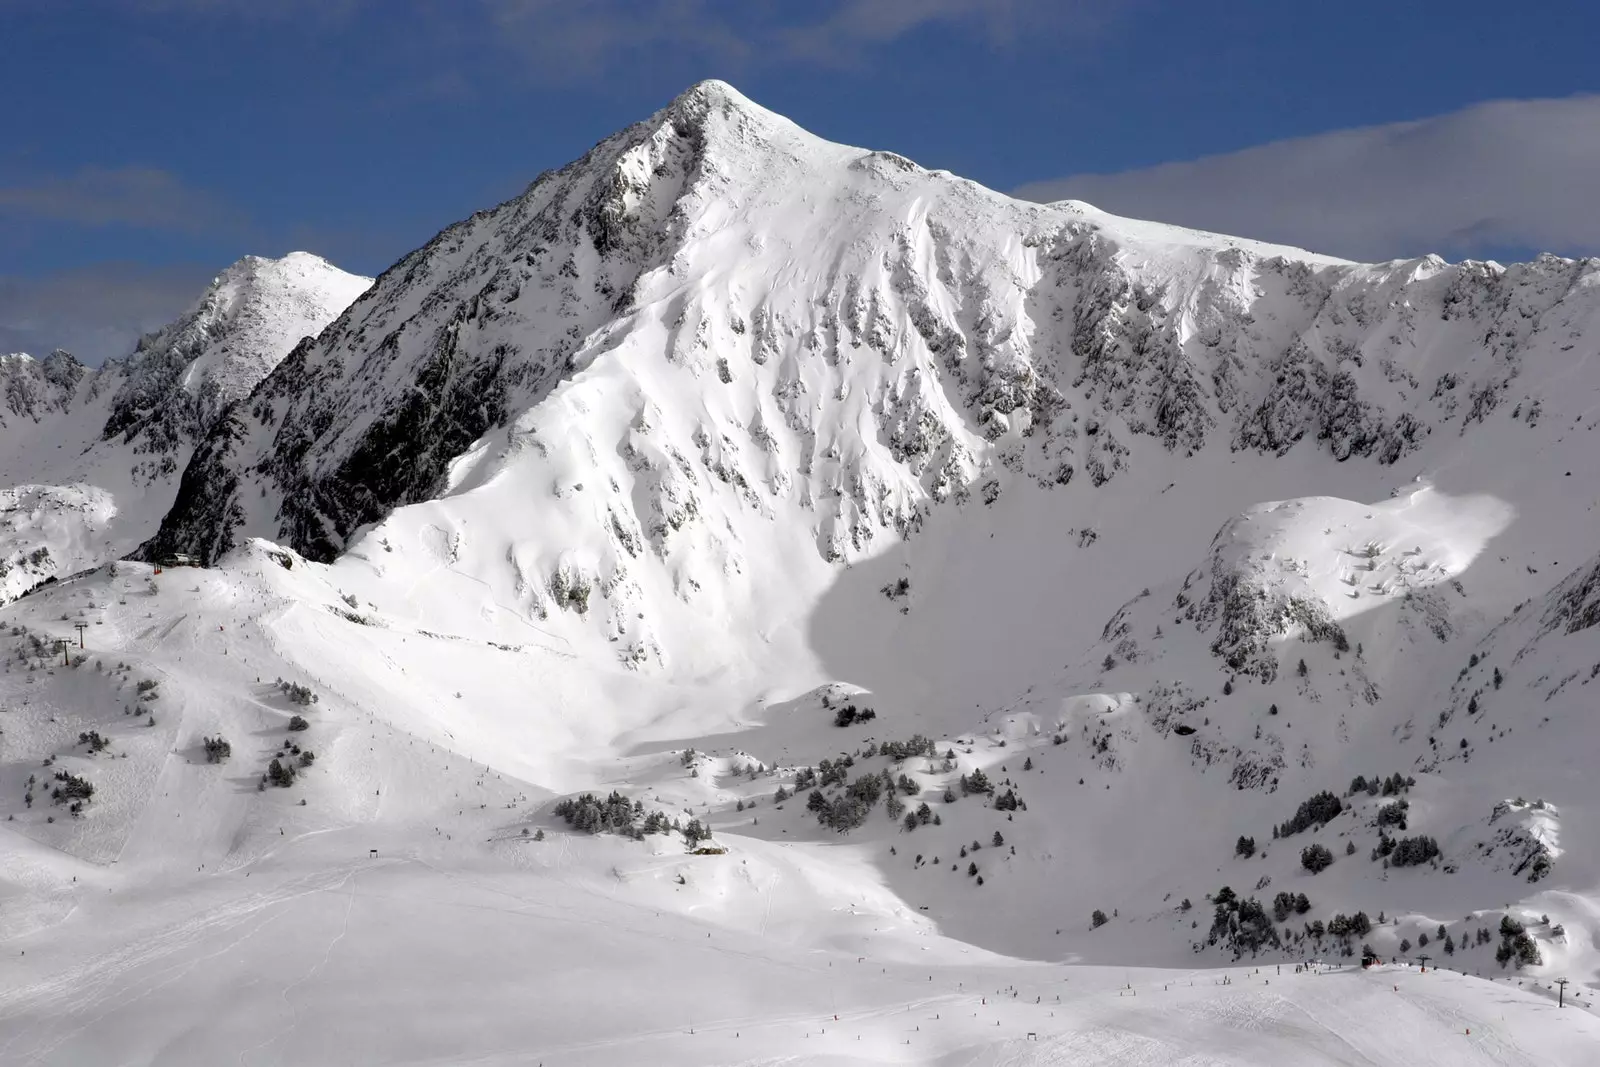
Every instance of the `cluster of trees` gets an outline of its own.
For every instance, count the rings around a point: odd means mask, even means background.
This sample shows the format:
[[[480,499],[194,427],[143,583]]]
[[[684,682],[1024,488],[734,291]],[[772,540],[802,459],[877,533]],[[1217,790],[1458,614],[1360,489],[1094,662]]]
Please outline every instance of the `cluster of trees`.
[[[1333,864],[1334,858],[1330,850],[1319,844],[1311,844],[1301,851],[1301,863],[1303,868],[1313,874],[1319,873]]]
[[[1508,962],[1514,961],[1518,969],[1526,965],[1537,965],[1543,962],[1535,941],[1527,932],[1523,924],[1506,915],[1502,918],[1499,930],[1501,938],[1501,943],[1496,952],[1496,961],[1504,968]]]
[[[936,745],[932,740],[917,733],[905,742],[885,741],[878,747],[878,751],[886,757],[896,762],[904,761],[909,758],[920,757],[935,758],[937,754]]]
[[[91,754],[97,753],[110,746],[110,742],[96,731],[91,730],[86,732],[80,732],[78,744],[87,745]]]
[[[1278,922],[1285,922],[1291,914],[1303,915],[1309,912],[1311,905],[1307,895],[1303,893],[1296,894],[1287,892],[1278,892],[1274,898],[1273,903],[1273,917]]]
[[[821,759],[816,766],[796,769],[792,792],[779,785],[773,799],[780,804],[806,790],[812,791],[806,802],[808,810],[824,825],[842,833],[863,825],[880,798],[890,819],[901,821],[906,832],[928,824],[941,825],[942,819],[925,801],[909,812],[902,796],[913,797],[922,792],[922,785],[907,773],[894,774],[888,767],[861,775],[847,785],[848,773],[857,761],[852,755],[841,755],[834,759]],[[864,759],[880,754],[895,762],[917,757],[940,759],[935,741],[919,733],[904,741],[886,741],[878,745],[870,744],[854,753]],[[1013,788],[995,797],[996,787],[982,769],[959,777],[960,794],[992,796],[995,809],[1005,811],[1027,810]],[[944,753],[942,770],[954,770],[954,750]],[[944,803],[953,803],[958,795],[948,784],[941,793]],[[845,786],[840,793],[830,796],[825,791],[837,786]]]
[[[870,721],[876,718],[876,711],[869,707],[858,708],[855,704],[851,703],[837,709],[834,718],[834,726],[839,727],[847,727],[857,723],[862,723]]]
[[[962,775],[959,780],[959,785],[963,795],[982,794],[992,794],[994,790],[993,785],[981,769],[976,769],[969,775]]]
[[[1287,837],[1305,830],[1324,825],[1339,815],[1343,809],[1342,800],[1330,791],[1322,791],[1300,804],[1292,818],[1276,827],[1274,837]]]
[[[1381,829],[1392,826],[1404,831],[1407,827],[1407,819],[1409,808],[1409,802],[1403,798],[1382,805],[1378,810],[1376,818],[1376,825]]]
[[[809,795],[807,809],[815,814],[822,825],[843,833],[864,824],[870,812],[884,793],[892,789],[892,780],[885,782],[889,775],[886,770],[882,775],[870,773],[859,776],[840,794],[830,799],[818,788]],[[892,809],[891,817],[899,817]]]
[[[1338,943],[1340,954],[1346,957],[1354,956],[1354,950],[1351,943],[1354,938],[1367,936],[1372,928],[1372,922],[1363,911],[1349,916],[1339,913],[1327,922],[1319,919],[1306,923],[1301,931],[1291,934],[1287,927],[1284,932],[1284,942],[1297,944],[1307,941],[1313,942],[1321,952],[1325,940],[1331,939]],[[1373,955],[1370,946],[1362,945],[1364,955]]]
[[[585,793],[575,798],[566,798],[558,802],[553,809],[555,815],[564,819],[570,827],[586,833],[617,832],[631,835],[635,819],[644,815],[642,802],[629,800],[617,791],[613,791],[603,802],[591,793]]]
[[[1248,951],[1253,955],[1266,947],[1281,948],[1281,940],[1272,919],[1256,898],[1240,899],[1230,887],[1225,886],[1213,896],[1214,910],[1213,923],[1208,934],[1207,944],[1215,946],[1220,943],[1231,949],[1236,960]]]
[[[1395,845],[1390,861],[1393,866],[1412,866],[1426,863],[1440,856],[1441,851],[1436,840],[1432,836],[1421,835],[1416,837],[1402,838]]]
[[[1372,852],[1372,860],[1385,859],[1390,865],[1403,867],[1418,865],[1432,861],[1442,854],[1435,838],[1425,835],[1403,838],[1397,841],[1381,833],[1379,844]]]
[[[69,810],[75,815],[81,813],[84,805],[92,799],[96,788],[88,780],[65,771],[57,771],[54,777],[59,784],[52,789],[51,796],[53,802],[58,804],[65,802],[69,804]]]
[[[297,777],[298,770],[308,768],[314,763],[315,755],[311,750],[304,750],[297,744],[286,739],[281,744],[269,766],[267,772],[258,784],[258,789],[265,789],[267,784],[285,788],[293,785]]]
[[[307,686],[280,678],[276,678],[276,686],[287,696],[291,703],[302,705],[309,705],[319,702],[319,697]]]
[[[310,724],[303,716],[296,714],[290,718],[287,729],[292,732],[304,731],[308,729]]]
[[[1415,778],[1395,773],[1385,778],[1374,777],[1370,779],[1359,775],[1352,780],[1347,796],[1364,792],[1370,796],[1381,795],[1385,797],[1400,795],[1415,785]]]
[[[216,737],[203,737],[203,744],[207,762],[213,764],[222,762],[231,756],[231,743],[220,735]]]
[[[642,801],[632,801],[615,790],[602,800],[591,792],[559,801],[552,810],[555,815],[565,820],[568,826],[585,833],[614,833],[640,841],[648,834],[667,834],[677,831],[683,832],[688,849],[692,850],[712,835],[711,829],[695,817],[682,826],[659,809],[646,814]]]
[[[575,798],[564,798],[555,805],[553,811],[556,816],[563,818],[570,827],[586,833],[612,832],[631,837],[642,837],[644,833],[667,833],[673,828],[666,816],[658,811],[646,815],[641,801],[632,801],[615,790],[602,801],[591,793],[584,793]],[[642,822],[642,826],[635,827],[636,822]]]
[[[1332,937],[1347,940],[1354,937],[1366,937],[1372,929],[1372,922],[1364,911],[1359,911],[1349,917],[1339,912],[1326,924],[1326,934]],[[1313,930],[1321,925],[1320,921],[1313,924]]]
[[[690,822],[682,828],[687,848],[692,851],[698,847],[702,841],[707,840],[713,835],[710,828],[702,823],[698,818],[691,818]]]
[[[816,780],[814,784],[819,788],[826,788],[833,785],[842,784],[847,780],[847,773],[854,765],[854,759],[848,755],[844,755],[835,760],[831,761],[825,758],[819,761],[816,771]]]

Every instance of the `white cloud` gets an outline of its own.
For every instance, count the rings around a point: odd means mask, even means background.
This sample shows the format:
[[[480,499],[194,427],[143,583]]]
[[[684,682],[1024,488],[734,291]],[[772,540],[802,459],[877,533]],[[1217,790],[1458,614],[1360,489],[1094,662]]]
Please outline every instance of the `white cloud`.
[[[363,32],[361,18],[376,13],[427,41],[436,53],[465,53],[481,63],[485,42],[524,61],[523,75],[549,81],[598,77],[645,62],[657,68],[671,61],[710,62],[742,71],[754,64],[840,65],[863,62],[872,50],[929,28],[954,29],[996,48],[1093,31],[1115,18],[1130,0],[815,0],[810,4],[718,0],[436,0],[128,0],[98,0],[113,8],[159,18],[232,18],[251,22],[294,21],[309,32]],[[363,47],[387,47],[367,34]]]
[[[1594,204],[1600,186],[1600,94],[1558,99],[1493,101],[1425,120],[1351,129],[1266,144],[1241,151],[1114,174],[1085,174],[1026,184],[1016,194],[1033,200],[1080,199],[1114,213],[1294,245],[1349,258],[1377,260],[1437,252],[1452,257],[1488,254],[1498,249],[1541,249],[1571,255],[1600,254],[1600,214]]]
[[[784,28],[778,35],[790,57],[834,63],[858,60],[865,49],[894,41],[928,27],[942,25],[974,32],[994,47],[1014,46],[1019,40],[1056,39],[1068,34],[1092,32],[1114,17],[1124,5],[1123,0],[1086,3],[1076,0],[838,0],[822,18]]]
[[[242,219],[215,196],[189,186],[169,171],[146,166],[89,167],[68,174],[0,184],[0,215],[11,215],[30,220],[47,220],[94,227],[115,225],[193,233],[205,233],[242,226]]]
[[[216,272],[201,266],[152,267],[135,264],[108,263],[31,278],[0,277],[0,352],[26,351],[40,356],[57,347],[66,349],[88,364],[97,365],[107,358],[130,354],[139,336],[174,320],[197,299]]]

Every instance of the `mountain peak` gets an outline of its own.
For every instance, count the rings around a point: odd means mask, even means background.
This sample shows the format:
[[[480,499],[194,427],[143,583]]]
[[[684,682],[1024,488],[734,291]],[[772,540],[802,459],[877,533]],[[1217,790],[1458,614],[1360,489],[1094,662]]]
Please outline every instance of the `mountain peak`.
[[[671,131],[680,135],[693,132],[693,140],[714,143],[744,154],[752,147],[784,146],[786,155],[793,155],[796,149],[805,151],[828,147],[828,143],[784,117],[763,107],[726,82],[712,79],[696,83],[677,96],[645,126],[658,131]]]
[[[725,81],[718,79],[707,79],[692,84],[675,98],[667,108],[671,111],[690,111],[712,107],[741,109],[765,113],[769,113]]]
[[[142,339],[129,364],[129,381],[119,391],[104,431],[107,437],[149,432],[160,425],[151,446],[163,451],[202,432],[226,404],[247,394],[304,337],[317,334],[368,288],[372,280],[343,271],[309,252],[292,252],[278,259],[247,255],[224,269],[183,317]]]
[[[221,271],[194,307],[202,306],[210,295],[222,287],[241,284],[264,287],[301,288],[308,286],[349,288],[359,282],[367,280],[343,271],[321,256],[305,251],[292,251],[278,258],[245,255]]]

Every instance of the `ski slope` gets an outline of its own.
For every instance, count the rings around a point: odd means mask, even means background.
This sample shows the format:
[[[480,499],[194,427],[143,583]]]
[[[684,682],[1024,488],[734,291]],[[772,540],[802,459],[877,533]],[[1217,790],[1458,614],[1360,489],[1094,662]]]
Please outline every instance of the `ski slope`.
[[[1165,970],[1027,965],[969,955],[937,937],[914,944],[888,936],[856,953],[781,944],[591,886],[554,856],[525,874],[475,869],[444,850],[423,847],[385,858],[383,838],[337,833],[293,840],[243,877],[237,871],[141,910],[137,928],[124,927],[128,910],[108,899],[85,906],[119,929],[118,950],[80,970],[30,982],[77,947],[69,941],[32,950],[4,997],[7,1062],[506,1064],[722,1063],[1039,1065],[1052,1064],[1360,1065],[1419,1064],[1538,1067],[1589,1062],[1600,1036],[1600,1020],[1583,1010],[1558,1010],[1544,988],[1409,968]]]

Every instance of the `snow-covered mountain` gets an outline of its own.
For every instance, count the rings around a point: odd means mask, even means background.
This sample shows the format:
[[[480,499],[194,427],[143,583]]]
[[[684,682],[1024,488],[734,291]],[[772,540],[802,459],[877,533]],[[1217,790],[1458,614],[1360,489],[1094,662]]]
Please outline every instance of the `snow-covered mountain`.
[[[28,947],[28,975],[1,1008],[37,1060],[83,1058],[128,1036],[194,1060],[275,1055],[358,989],[393,1048],[361,1057],[324,1042],[310,1058],[400,1061],[437,1021],[378,960],[417,959],[458,1004],[544,1004],[542,1037],[504,1021],[426,1047],[446,1059],[748,1063],[853,1026],[858,1048],[817,1045],[814,1061],[1392,1063],[1445,1044],[1462,1063],[1582,1063],[1596,1032],[1588,1012],[1535,1016],[1519,997],[1567,975],[1585,1004],[1600,979],[1600,808],[1590,707],[1599,656],[1600,261],[1362,263],[1104,214],[1083,203],[1027,204],[893,155],[829,144],[713,81],[399,261],[352,307],[209,421],[157,533],[126,561],[12,604],[0,788],[14,937]],[[1526,987],[1420,986],[1415,969],[1328,977],[1294,964],[1357,957],[1363,945]],[[660,1011],[594,1031],[605,976],[625,968],[661,992]],[[722,997],[714,1031],[762,1035],[752,1045],[677,1045],[679,1022]],[[45,760],[97,788],[75,816],[28,780]],[[99,961],[118,977],[94,1028],[68,1009]],[[238,939],[218,982],[186,978],[213,930]],[[49,672],[52,639],[88,627],[87,660]],[[1409,1020],[1376,1040],[1370,1020],[1393,1005]],[[654,814],[712,836],[587,831],[660,829]],[[997,1018],[998,991],[1040,998]],[[212,566],[152,573],[179,552]]]
[[[1214,449],[1268,456],[1303,446],[1380,469],[1509,414],[1532,432],[1574,366],[1569,347],[1600,316],[1600,264],[1547,258],[1515,268],[1425,260],[1366,266],[1200,233],[1112,218],[1081,204],[1026,205],[892,155],[832,145],[759,108],[723,84],[706,83],[503,205],[451,228],[385,273],[361,307],[287,362],[207,441],[152,549],[214,558],[245,536],[265,536],[327,560],[398,506],[449,495],[495,497],[493,510],[524,509],[506,528],[538,530],[538,538],[487,547],[529,611],[546,614],[566,589],[599,588],[595,613],[645,619],[631,653],[656,654],[651,583],[675,592],[713,559],[736,602],[752,584],[750,524],[829,563],[863,558],[916,528],[942,500],[992,500],[1011,484],[1097,489],[1127,471]]]
[[[248,256],[223,271],[184,315],[166,327],[142,338],[132,354],[91,370],[62,350],[38,360],[24,354],[0,355],[0,494],[6,522],[0,533],[0,603],[45,580],[114,558],[148,537],[174,497],[179,473],[224,406],[247,395],[298,342],[321,331],[369,286],[371,280],[343,272],[315,255],[297,251],[277,260]]]

